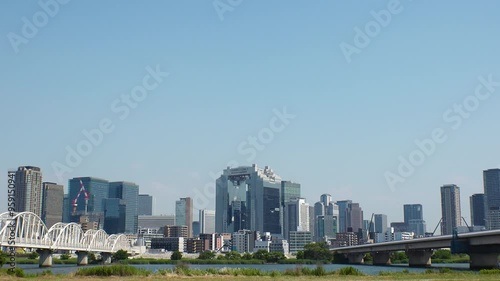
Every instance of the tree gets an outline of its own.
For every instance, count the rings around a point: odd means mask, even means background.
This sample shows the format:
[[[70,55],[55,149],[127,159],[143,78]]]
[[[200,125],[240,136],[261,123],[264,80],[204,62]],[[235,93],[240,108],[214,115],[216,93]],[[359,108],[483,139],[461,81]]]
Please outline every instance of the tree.
[[[233,251],[232,252],[226,253],[225,258],[227,260],[240,260],[241,258],[241,254],[239,252]]]
[[[434,259],[440,259],[445,260],[453,258],[450,250],[437,250],[432,256],[431,258]]]
[[[7,256],[4,252],[0,251],[0,268],[4,266],[3,265],[7,263]]]
[[[200,253],[199,257],[198,258],[198,259],[203,260],[213,260],[215,257],[216,256],[215,253],[208,251]]]
[[[242,257],[242,259],[247,260],[251,260],[253,259],[253,255],[249,253],[245,253]]]
[[[315,243],[309,244],[304,247],[304,259],[315,260],[320,261],[331,261],[333,258],[333,254],[330,250],[328,245],[326,243],[322,242],[320,243]]]
[[[69,260],[70,259],[70,255],[68,254],[63,254],[61,255],[60,256],[60,260]]]
[[[270,253],[265,250],[259,250],[253,254],[253,259],[266,261],[268,257],[269,254]]]
[[[276,263],[282,260],[285,260],[286,258],[284,254],[283,253],[275,252],[271,252],[270,254],[269,252],[266,258],[266,262],[269,263]]]
[[[298,251],[296,255],[296,258],[299,260],[303,260],[304,258],[304,251]]]
[[[183,254],[178,251],[176,251],[172,254],[171,259],[171,260],[175,261],[179,261],[182,260]]]
[[[118,261],[120,261],[127,260],[129,256],[127,251],[123,250],[120,250],[113,254],[113,260]]]
[[[28,257],[28,259],[33,260],[37,259],[38,257],[39,259],[39,254],[36,252],[31,252]]]

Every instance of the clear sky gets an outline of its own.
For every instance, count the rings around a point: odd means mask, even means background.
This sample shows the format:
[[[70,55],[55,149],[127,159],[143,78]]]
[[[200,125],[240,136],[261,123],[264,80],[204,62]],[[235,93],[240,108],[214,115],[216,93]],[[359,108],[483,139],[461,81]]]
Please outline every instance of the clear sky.
[[[462,215],[470,221],[468,196],[483,191],[482,170],[500,166],[500,110],[500,87],[497,82],[481,83],[479,79],[500,81],[500,22],[498,1],[334,1],[218,1],[149,1],[72,1],[43,8],[35,1],[0,1],[0,127],[2,134],[0,149],[0,194],[6,194],[7,171],[24,164],[42,167],[45,181],[56,181],[66,186],[69,177],[88,176],[137,182],[142,192],[156,196],[156,213],[173,213],[175,199],[188,196],[198,198],[197,207],[215,207],[211,190],[203,191],[208,184],[214,185],[213,174],[217,174],[232,161],[244,165],[270,166],[283,178],[301,183],[304,197],[313,205],[323,192],[332,194],[334,200],[351,199],[360,203],[368,220],[372,212],[388,214],[390,222],[402,220],[404,203],[422,203],[429,230],[434,228],[440,217],[440,185],[454,183],[461,187]],[[399,155],[406,159],[419,148],[414,141],[430,138],[436,128],[441,130],[440,142],[420,161],[418,152],[412,154],[418,165],[412,175],[398,173]],[[107,132],[78,163],[70,167],[66,161],[67,147],[75,149],[87,139],[81,131],[97,129],[102,121]],[[150,90],[137,102],[120,100],[143,89],[143,79]],[[274,117],[285,109],[292,116],[284,126]],[[387,171],[401,179],[391,188],[386,179]],[[454,105],[465,102],[470,110],[459,114]],[[67,166],[66,173],[58,176],[53,164]],[[258,140],[255,150],[248,140],[249,136]],[[6,200],[0,200],[0,210],[6,210]],[[477,87],[480,91],[482,99],[473,97]],[[346,45],[352,54],[345,56]]]

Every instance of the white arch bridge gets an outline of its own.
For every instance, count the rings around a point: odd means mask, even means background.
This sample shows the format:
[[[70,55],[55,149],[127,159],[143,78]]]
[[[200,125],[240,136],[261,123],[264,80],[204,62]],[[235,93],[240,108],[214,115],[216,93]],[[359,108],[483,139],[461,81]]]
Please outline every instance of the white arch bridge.
[[[93,252],[100,253],[103,258],[104,262],[109,262],[112,253],[122,250],[129,251],[131,247],[126,235],[108,235],[104,230],[89,230],[84,232],[80,225],[73,223],[57,223],[49,229],[36,214],[29,212],[18,213],[13,215],[13,218],[9,212],[0,214],[0,247],[17,248],[30,248],[37,249],[40,256],[40,267],[52,266],[52,252],[57,250],[74,251],[78,254],[78,265],[86,265],[88,262],[88,253]]]

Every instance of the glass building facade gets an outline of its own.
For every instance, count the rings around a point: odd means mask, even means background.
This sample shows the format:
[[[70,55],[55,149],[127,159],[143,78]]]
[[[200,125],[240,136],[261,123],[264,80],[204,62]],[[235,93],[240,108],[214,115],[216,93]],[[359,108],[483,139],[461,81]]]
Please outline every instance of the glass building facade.
[[[145,194],[140,194],[138,198],[138,215],[141,216],[152,216],[153,210],[153,197],[149,195]]]
[[[483,172],[484,187],[484,191],[486,202],[486,217],[487,228],[493,230],[500,229],[500,169],[491,169]]]
[[[485,195],[483,194],[475,194],[470,197],[470,204],[471,220],[472,226],[486,226],[486,202]]]
[[[138,227],[138,206],[139,190],[139,186],[134,183],[126,182],[113,182],[109,184],[109,198],[115,198],[122,199],[125,204],[125,219],[124,233],[137,233]]]
[[[125,200],[117,198],[109,198],[104,200],[104,204],[105,212],[104,216],[105,220],[104,225],[104,230],[109,234],[117,234],[126,232],[126,210],[127,206]]]
[[[32,166],[21,166],[15,173],[15,186],[16,194],[15,192],[16,212],[31,212],[35,214],[40,217],[42,216],[42,201],[43,197],[42,178],[42,173],[40,168]]]
[[[55,224],[63,221],[63,215],[64,193],[64,186],[46,182],[43,185],[42,217],[42,219],[48,228],[52,227]]]
[[[216,231],[219,233],[232,233],[247,229],[262,232],[269,232],[273,234],[281,234],[282,230],[281,225],[281,205],[282,199],[281,195],[282,185],[281,178],[274,173],[269,167],[262,169],[254,165],[250,167],[227,168],[216,182]]]
[[[84,177],[82,178],[74,178],[69,181],[69,197],[67,210],[70,212],[69,216],[71,222],[80,222],[80,216],[86,212],[96,218],[104,218],[104,199],[109,198],[109,181],[102,179],[90,177]],[[80,181],[82,182],[86,190],[90,194],[88,205],[86,210],[85,195],[82,191],[76,202],[76,209],[72,202],[76,199],[81,187]]]

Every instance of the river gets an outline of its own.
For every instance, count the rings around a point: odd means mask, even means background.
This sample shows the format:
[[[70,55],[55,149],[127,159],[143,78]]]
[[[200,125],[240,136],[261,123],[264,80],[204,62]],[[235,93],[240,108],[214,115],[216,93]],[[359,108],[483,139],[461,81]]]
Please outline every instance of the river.
[[[295,269],[297,266],[315,268],[317,265],[281,265],[271,264],[269,265],[189,265],[190,268],[195,269],[203,269],[214,268],[218,269],[225,268],[256,268],[265,271],[271,271],[275,270],[284,272],[288,269]],[[420,273],[425,272],[427,268],[410,268],[404,265],[384,266],[356,265],[351,266],[368,275],[378,275],[380,271],[389,272],[400,272],[406,269],[411,272]],[[55,265],[49,269],[55,274],[69,274],[77,271],[79,267],[72,265]],[[175,265],[133,265],[134,267],[143,268],[153,272],[155,272],[161,269],[173,269]],[[436,264],[431,268],[436,269],[444,267],[459,270],[469,270],[469,264]],[[41,273],[48,268],[39,268],[38,265],[17,265],[27,273]],[[351,265],[332,264],[323,265],[326,271],[333,271]]]

